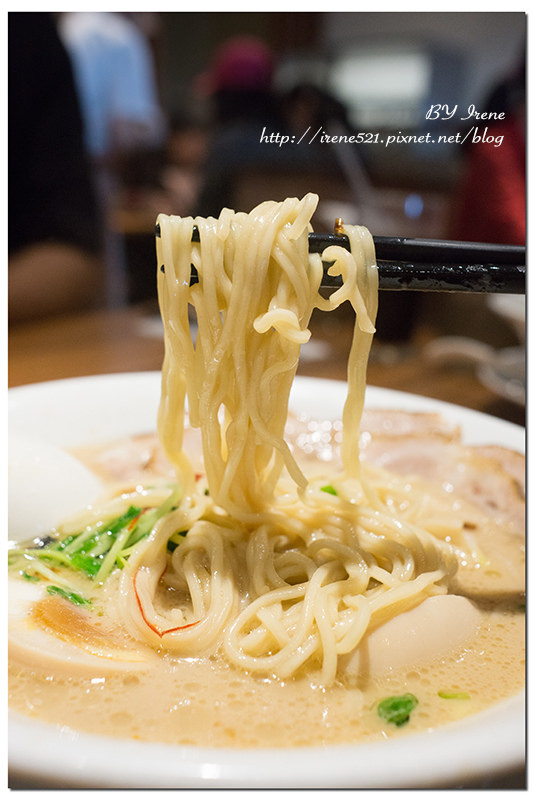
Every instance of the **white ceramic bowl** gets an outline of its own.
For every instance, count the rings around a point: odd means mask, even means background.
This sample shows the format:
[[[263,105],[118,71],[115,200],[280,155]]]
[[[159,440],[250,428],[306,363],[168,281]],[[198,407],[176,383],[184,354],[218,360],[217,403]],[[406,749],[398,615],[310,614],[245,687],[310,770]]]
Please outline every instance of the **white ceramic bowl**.
[[[523,692],[485,712],[429,732],[371,744],[297,749],[237,750],[176,747],[100,737],[41,723],[11,712],[9,720],[9,765],[11,787],[160,788],[409,788],[493,786],[502,780],[519,780],[525,763],[525,696]],[[13,442],[18,436],[34,437],[37,442],[66,448],[154,430],[160,390],[160,373],[133,373],[66,380],[16,388],[9,391],[9,432]],[[369,387],[367,394],[367,406],[437,412],[463,427],[465,442],[498,444],[524,451],[525,435],[520,427],[470,410],[416,396]],[[293,388],[291,406],[325,418],[341,414],[346,388],[344,383],[298,377]]]

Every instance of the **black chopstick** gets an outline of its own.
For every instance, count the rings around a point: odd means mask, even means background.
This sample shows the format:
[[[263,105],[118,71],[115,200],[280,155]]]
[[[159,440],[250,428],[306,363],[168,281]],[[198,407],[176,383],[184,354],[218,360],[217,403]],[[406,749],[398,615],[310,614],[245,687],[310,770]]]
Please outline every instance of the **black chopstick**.
[[[377,259],[380,290],[395,290],[488,293],[524,294],[526,282],[526,266],[510,264],[459,264],[394,262]],[[338,288],[342,282],[341,277],[328,275],[326,271],[321,285],[325,287]]]
[[[379,288],[383,290],[439,291],[458,292],[525,294],[526,286],[525,246],[509,245],[402,237],[373,236],[379,279]],[[337,245],[350,250],[349,238],[345,234],[309,233],[309,252],[322,253],[328,246]],[[326,288],[338,288],[342,282],[341,276],[328,276],[327,269],[331,265],[325,262],[322,286]],[[192,241],[199,241],[199,230],[193,227]],[[191,285],[198,280],[193,267],[191,273]],[[159,226],[156,226],[156,236],[160,236]]]
[[[435,291],[524,294],[526,287],[525,247],[521,246],[399,237],[373,236],[379,275],[379,288],[387,290]],[[320,253],[329,246],[337,244],[349,250],[349,241],[347,235],[311,233],[309,237],[309,251]],[[325,272],[322,286],[339,287],[342,280],[336,276],[330,276]]]
[[[374,236],[373,238],[377,259],[404,262],[410,261],[424,263],[449,263],[504,264],[525,265],[525,250],[524,246],[442,240],[393,236]],[[336,244],[349,249],[349,241],[347,235],[314,233],[309,234],[309,252],[322,252],[326,247]]]

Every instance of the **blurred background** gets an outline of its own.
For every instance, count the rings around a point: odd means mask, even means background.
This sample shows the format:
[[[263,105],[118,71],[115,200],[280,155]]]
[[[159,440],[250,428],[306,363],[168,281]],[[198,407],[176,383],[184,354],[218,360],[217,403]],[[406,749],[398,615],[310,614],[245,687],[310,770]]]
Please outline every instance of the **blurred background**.
[[[223,206],[247,211],[260,201],[317,192],[321,197],[314,230],[332,231],[336,216],[367,227],[375,234],[525,244],[526,14],[517,12],[349,12],[130,12],[9,13],[9,312],[12,325],[42,316],[91,307],[121,308],[156,302],[154,224],[157,213],[217,215]],[[524,299],[381,292],[377,339],[383,358],[400,358],[421,327],[430,325],[433,334],[473,338],[491,347],[521,345],[525,332]],[[487,141],[461,144],[456,140],[474,125]],[[500,120],[465,119],[469,109],[503,115]],[[365,134],[361,143],[335,143],[323,137]],[[448,136],[448,142],[430,143],[426,137]]]

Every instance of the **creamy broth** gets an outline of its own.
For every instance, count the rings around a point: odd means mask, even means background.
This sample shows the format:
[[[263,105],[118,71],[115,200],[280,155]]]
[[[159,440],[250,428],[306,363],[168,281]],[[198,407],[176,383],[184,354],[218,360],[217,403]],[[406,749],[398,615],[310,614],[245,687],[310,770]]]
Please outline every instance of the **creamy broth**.
[[[50,674],[13,664],[9,667],[10,706],[25,715],[86,732],[138,740],[184,745],[245,748],[314,746],[367,741],[421,732],[473,714],[519,692],[525,683],[524,614],[511,610],[486,612],[480,629],[468,646],[441,659],[418,666],[413,664],[392,674],[366,678],[358,689],[337,685],[324,690],[307,677],[282,681],[271,678],[260,679],[235,670],[218,657],[179,660],[165,655],[145,672],[76,678]],[[406,725],[383,724],[375,709],[382,699],[407,692],[414,694],[419,702]],[[439,692],[458,696],[446,698],[439,696]]]

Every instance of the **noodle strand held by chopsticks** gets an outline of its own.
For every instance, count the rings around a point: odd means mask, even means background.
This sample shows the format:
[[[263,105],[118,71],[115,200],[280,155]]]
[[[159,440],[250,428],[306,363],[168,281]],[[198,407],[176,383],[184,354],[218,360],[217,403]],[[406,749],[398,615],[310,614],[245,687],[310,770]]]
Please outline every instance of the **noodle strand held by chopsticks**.
[[[223,647],[226,657],[234,664],[259,673],[289,677],[305,666],[319,670],[324,685],[336,679],[339,655],[355,649],[373,622],[391,617],[432,594],[444,592],[457,563],[450,544],[445,542],[445,522],[438,539],[424,527],[422,490],[411,490],[409,509],[394,515],[388,496],[401,490],[382,470],[364,471],[359,462],[359,425],[363,411],[367,364],[377,313],[378,279],[372,237],[366,228],[345,226],[352,251],[331,246],[322,255],[344,284],[327,299],[319,294],[323,269],[319,254],[309,254],[308,237],[318,197],[310,193],[305,198],[263,203],[246,215],[225,209],[219,219],[185,218],[160,215],[157,245],[159,301],[166,335],[158,434],[184,491],[181,506],[162,519],[132,555],[122,578],[122,595],[132,631],[156,647],[187,655]],[[347,300],[355,309],[355,324],[347,376],[348,387],[343,419],[342,470],[335,478],[336,493],[324,492],[307,480],[284,438],[291,389],[302,345],[310,338],[309,324],[314,307],[328,312]],[[193,470],[183,446],[186,405],[191,426],[200,428],[208,495],[199,495]],[[187,528],[186,538],[170,555],[165,546],[172,533]],[[190,264],[196,267],[199,283],[190,286]],[[164,589],[172,588],[175,605],[170,607]],[[199,242],[192,243],[193,226],[199,228]]]

